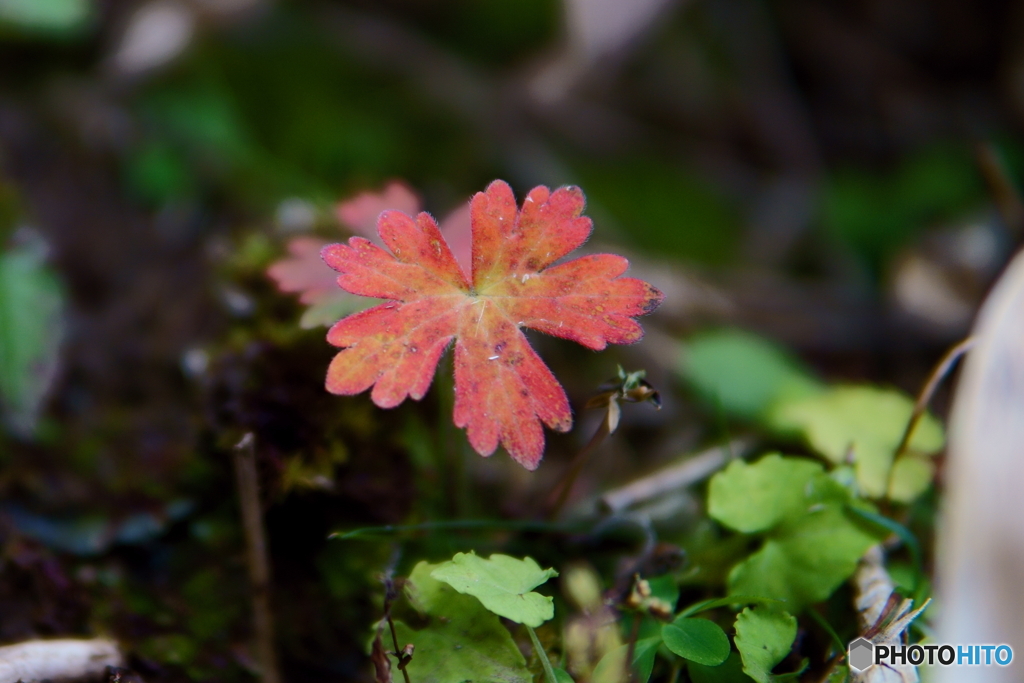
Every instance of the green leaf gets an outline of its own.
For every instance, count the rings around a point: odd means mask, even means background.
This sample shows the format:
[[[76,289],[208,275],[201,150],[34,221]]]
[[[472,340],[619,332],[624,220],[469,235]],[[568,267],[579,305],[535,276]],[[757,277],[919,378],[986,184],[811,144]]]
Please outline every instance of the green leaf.
[[[432,571],[431,576],[452,586],[458,592],[474,596],[489,610],[518,623],[536,627],[553,617],[553,601],[551,597],[541,595],[531,590],[559,574],[553,569],[543,569],[531,558],[518,559],[495,553],[485,560],[472,553],[456,553],[451,561],[442,564]]]
[[[592,683],[621,683],[624,679],[625,663],[629,648],[628,643],[607,653],[601,660],[595,668],[591,678]],[[651,675],[658,648],[662,641],[660,637],[652,637],[638,640],[634,646],[633,659],[634,679],[635,683],[647,683]]]
[[[415,654],[408,667],[410,678],[417,682],[448,683],[462,683],[467,680],[498,681],[505,683],[529,683],[533,680],[524,658],[508,631],[494,614],[484,608],[476,598],[458,593],[450,586],[431,577],[431,573],[437,566],[420,561],[410,575],[406,587],[406,595],[416,610],[429,618],[427,626],[419,630],[414,630],[399,620],[395,623],[401,647],[411,642],[415,647]]]
[[[44,245],[29,243],[0,255],[0,413],[11,432],[22,438],[30,438],[34,435],[40,410],[56,372],[64,329],[62,289],[50,269],[43,262]]]
[[[680,367],[681,373],[699,394],[729,414],[751,420],[760,417],[773,402],[782,397],[799,398],[819,392],[822,386],[792,358],[777,346],[758,336],[737,330],[721,330],[696,336],[684,346]]]
[[[738,652],[730,652],[728,659],[721,665],[714,667],[707,666],[691,661],[687,662],[687,669],[692,683],[751,683],[752,679],[744,673],[742,660]]]
[[[796,612],[808,605],[827,599],[835,589],[853,574],[859,559],[870,546],[878,542],[887,532],[854,518],[838,506],[824,506],[780,527],[767,537],[762,548],[734,567],[728,578],[729,593],[739,595],[758,595],[786,601],[786,609]]]
[[[49,32],[64,32],[82,25],[88,18],[92,10],[92,3],[88,0],[0,0],[0,24],[8,23],[22,30]]]
[[[789,652],[796,636],[797,626],[796,619],[786,612],[772,609],[748,607],[739,614],[735,623],[736,636],[734,640],[743,662],[743,671],[759,683],[771,683],[771,671]]]
[[[820,464],[807,459],[784,457],[774,454],[762,458],[755,463],[749,464],[742,460],[735,460],[723,471],[718,473],[711,479],[708,496],[709,515],[727,526],[746,533],[768,530],[787,520],[800,516],[814,506],[827,502],[845,503],[849,496],[842,486],[828,477]]]
[[[935,466],[931,461],[924,458],[912,455],[903,455],[894,462],[890,476],[887,497],[893,501],[903,503],[910,503],[927,490],[931,483],[935,473]]]
[[[574,683],[574,681],[570,674],[564,670],[559,668],[555,668],[554,672],[557,683]]]
[[[836,464],[843,462],[852,447],[858,485],[866,495],[877,498],[886,495],[892,459],[912,413],[913,403],[910,398],[896,391],[867,386],[840,386],[829,390],[823,394],[803,399],[780,401],[769,414],[768,422],[776,431],[799,434],[813,448]],[[944,443],[944,434],[940,423],[927,413],[919,423],[910,441],[908,450],[913,453],[931,454],[941,449]]]
[[[707,619],[693,618],[680,618],[662,628],[662,638],[667,648],[681,657],[709,666],[721,665],[728,657],[730,650],[729,639],[723,630],[715,623]]]

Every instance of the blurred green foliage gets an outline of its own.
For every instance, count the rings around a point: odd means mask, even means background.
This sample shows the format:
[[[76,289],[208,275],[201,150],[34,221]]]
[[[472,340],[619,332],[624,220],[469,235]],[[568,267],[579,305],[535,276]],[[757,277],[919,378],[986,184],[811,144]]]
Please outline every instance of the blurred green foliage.
[[[12,34],[25,33],[35,36],[62,38],[77,32],[84,27],[92,16],[94,11],[92,0],[0,0],[0,40]]]
[[[820,383],[789,354],[764,338],[738,330],[718,330],[704,332],[688,340],[682,348],[679,369],[682,375],[701,397],[728,415],[750,420],[762,417],[775,401],[785,397],[798,398],[816,393],[821,387]]]
[[[660,255],[716,264],[726,263],[734,258],[739,232],[739,218],[724,198],[712,185],[675,163],[669,163],[652,155],[642,158],[627,158],[612,162],[598,161],[577,164],[581,185],[597,211],[606,210],[613,219],[620,236],[639,247]]]
[[[522,0],[512,3],[501,0],[455,0],[442,3],[423,3],[416,11],[416,23],[429,36],[454,52],[480,65],[497,68],[506,68],[532,56],[555,38],[561,23],[562,7],[554,0]]]
[[[787,610],[798,612],[808,605],[827,599],[840,584],[850,577],[864,552],[887,535],[886,531],[871,528],[846,514],[846,505],[865,505],[843,486],[826,475],[820,464],[800,459],[782,457],[772,454],[752,464],[736,461],[712,478],[708,494],[709,515],[725,525],[746,533],[765,533],[763,546],[731,569],[728,580],[730,594],[762,596],[783,600]]]
[[[891,170],[881,172],[851,168],[836,170],[826,184],[822,201],[825,225],[831,234],[846,243],[878,269],[892,253],[927,228],[950,220],[975,207],[984,200],[984,186],[975,161],[967,146],[944,144],[922,148],[901,161]]]
[[[14,434],[27,439],[34,437],[43,402],[53,384],[64,334],[64,291],[55,274],[45,263],[45,244],[40,236],[26,232],[22,244],[10,250],[0,252],[0,413],[4,422]]]

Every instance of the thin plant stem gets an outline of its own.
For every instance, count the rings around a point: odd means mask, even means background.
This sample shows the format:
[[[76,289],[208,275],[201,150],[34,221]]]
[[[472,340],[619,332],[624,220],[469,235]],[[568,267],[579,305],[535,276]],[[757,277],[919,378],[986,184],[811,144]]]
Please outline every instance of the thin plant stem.
[[[933,369],[925,384],[918,395],[909,421],[894,455],[894,460],[903,454],[907,449],[917,425],[924,414],[939,384],[949,373],[955,363],[975,345],[976,337],[968,337],[950,349]]]
[[[393,641],[394,651],[396,653],[396,657],[401,657],[401,649],[398,642],[396,629],[390,613],[390,604],[386,614],[386,619],[389,626]],[[403,675],[405,683],[411,683],[410,677],[406,669],[405,665],[400,663],[399,668]]]
[[[547,683],[558,683],[554,670],[546,653],[540,642],[535,630],[529,625],[525,625],[531,639],[535,655],[539,658],[544,671]]]
[[[557,518],[565,504],[578,477],[593,451],[608,437],[610,433],[607,419],[602,419],[598,428],[590,440],[577,454],[562,477],[552,491],[553,502],[548,513],[548,519],[553,520]]]
[[[810,608],[807,612],[811,617],[831,638],[836,648],[836,653],[844,653],[846,649],[846,645],[842,641],[827,620],[814,609]]]
[[[276,654],[272,610],[270,600],[271,575],[261,511],[259,485],[255,461],[255,447],[253,433],[247,433],[234,448],[233,457],[244,532],[252,593],[253,620],[256,654],[263,683],[282,683]]]
[[[634,616],[630,639],[625,660],[626,683],[632,683],[634,679],[635,670],[633,665],[633,661],[641,622],[641,615],[637,612]]]
[[[990,141],[984,141],[976,145],[975,152],[976,161],[998,211],[1005,225],[1014,236],[1018,236],[1024,228],[1024,202],[1006,165],[996,146]]]

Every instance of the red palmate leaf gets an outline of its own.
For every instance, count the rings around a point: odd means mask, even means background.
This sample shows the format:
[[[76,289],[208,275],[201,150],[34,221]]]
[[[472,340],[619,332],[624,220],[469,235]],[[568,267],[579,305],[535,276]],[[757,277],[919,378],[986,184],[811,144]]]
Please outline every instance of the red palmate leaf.
[[[395,407],[408,397],[422,399],[430,385],[441,353],[455,339],[455,425],[466,428],[470,443],[482,455],[491,455],[500,442],[523,467],[535,469],[544,451],[543,423],[560,432],[570,429],[572,419],[565,391],[529,344],[521,329],[525,327],[569,339],[598,351],[610,343],[632,343],[644,333],[633,317],[652,311],[662,300],[661,292],[640,279],[620,277],[629,266],[625,258],[608,254],[587,256],[556,265],[551,265],[584,243],[592,231],[591,219],[581,216],[585,200],[579,188],[565,187],[552,192],[541,185],[530,192],[519,211],[509,185],[497,180],[471,200],[472,261],[470,278],[462,270],[431,215],[422,212],[414,219],[399,211],[384,211],[378,222],[379,235],[389,252],[361,237],[323,248],[325,262],[340,273],[337,284],[351,293],[389,300],[385,303],[342,319],[328,332],[328,341],[341,348],[328,369],[327,390],[349,396],[373,387],[371,398],[379,407]]]
[[[292,239],[287,246],[289,256],[272,263],[266,274],[277,283],[279,289],[283,292],[300,294],[299,301],[305,304],[315,304],[326,296],[337,290],[336,283],[336,273],[325,265],[319,255],[327,241],[313,237],[302,236]]]
[[[368,307],[369,303],[361,305],[357,298],[336,286],[337,273],[326,265],[320,255],[322,248],[332,242],[325,239],[308,236],[297,236],[286,245],[289,255],[269,265],[267,274],[282,292],[299,294],[299,301],[309,307],[303,315],[299,326],[309,328],[332,323],[341,315]],[[380,192],[367,191],[341,201],[335,207],[335,212],[340,223],[355,233],[379,242],[376,228],[377,219],[384,210],[392,209],[415,215],[420,209],[420,198],[402,181],[390,181]],[[459,263],[468,268],[470,261],[470,227],[469,204],[465,203],[442,219],[440,228]]]
[[[392,180],[379,192],[365,191],[339,202],[335,207],[335,212],[340,222],[356,233],[372,239],[376,236],[376,226],[379,215],[386,210],[398,210],[410,214],[418,213],[421,206],[421,199],[404,181]]]

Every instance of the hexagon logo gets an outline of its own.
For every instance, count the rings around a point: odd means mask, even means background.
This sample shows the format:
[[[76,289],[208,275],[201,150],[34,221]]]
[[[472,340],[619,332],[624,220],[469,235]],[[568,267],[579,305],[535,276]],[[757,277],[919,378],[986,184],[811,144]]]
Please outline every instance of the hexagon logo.
[[[857,672],[861,672],[870,667],[873,663],[873,658],[874,646],[872,642],[864,638],[858,638],[850,643],[848,649],[848,662],[851,669]]]

